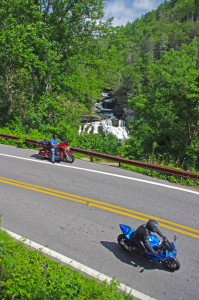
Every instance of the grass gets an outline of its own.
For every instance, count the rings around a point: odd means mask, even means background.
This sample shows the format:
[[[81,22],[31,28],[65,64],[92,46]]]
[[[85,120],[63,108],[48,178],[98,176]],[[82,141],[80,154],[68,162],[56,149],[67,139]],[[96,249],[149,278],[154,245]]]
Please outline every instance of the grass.
[[[79,273],[68,266],[61,266],[60,263],[49,258],[40,252],[27,247],[21,242],[16,241],[12,238],[4,231],[0,229],[0,299],[3,300],[25,299],[38,300],[60,300],[67,299],[86,300],[109,299],[111,300],[134,299],[130,296],[120,293],[118,288],[119,282],[114,280],[112,281],[110,285],[105,282],[99,284],[97,280],[88,277]]]

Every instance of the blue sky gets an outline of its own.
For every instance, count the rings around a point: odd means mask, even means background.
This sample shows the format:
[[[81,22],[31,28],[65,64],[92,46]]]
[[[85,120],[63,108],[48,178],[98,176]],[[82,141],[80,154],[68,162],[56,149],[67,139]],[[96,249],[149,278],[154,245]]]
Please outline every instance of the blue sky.
[[[112,17],[114,17],[113,26],[117,26],[126,25],[127,22],[133,22],[136,18],[140,18],[143,15],[150,11],[157,9],[158,6],[162,3],[164,3],[164,0],[105,0],[105,6],[104,10],[105,14],[105,19]]]

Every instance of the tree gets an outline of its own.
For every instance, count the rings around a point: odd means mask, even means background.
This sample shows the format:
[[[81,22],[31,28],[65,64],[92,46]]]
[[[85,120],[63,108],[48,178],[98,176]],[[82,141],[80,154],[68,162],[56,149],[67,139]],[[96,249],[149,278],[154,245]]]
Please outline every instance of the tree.
[[[0,36],[0,87],[2,98],[2,105],[9,118],[16,116],[24,122],[27,118],[32,120],[32,116],[37,114],[43,104],[50,119],[55,112],[50,110],[52,97],[57,104],[52,109],[58,108],[60,95],[65,95],[65,102],[68,103],[68,99],[75,103],[82,100],[83,104],[91,108],[92,95],[89,100],[89,90],[91,85],[95,82],[94,86],[98,89],[96,74],[87,70],[91,67],[94,71],[93,61],[101,55],[98,50],[98,37],[108,31],[108,24],[103,24],[100,20],[103,15],[103,0],[87,0],[83,1],[77,0],[16,0],[6,1],[2,0],[0,4],[1,29]],[[77,83],[81,86],[82,90],[78,95],[75,87]],[[83,100],[87,94],[87,102]],[[30,112],[33,114],[30,119]],[[90,87],[87,81],[90,82]]]
[[[199,73],[196,60],[194,58],[194,54],[197,55],[196,46],[197,42],[193,42],[191,46],[184,46],[181,52],[171,50],[167,53],[159,60],[154,64],[149,66],[147,86],[142,89],[143,93],[135,97],[129,102],[131,106],[136,112],[137,120],[134,125],[138,131],[137,136],[142,127],[148,127],[147,136],[147,146],[152,150],[153,143],[155,142],[159,145],[156,150],[160,153],[169,153],[179,158],[187,146],[192,144],[199,131],[199,105],[198,101],[199,93]]]

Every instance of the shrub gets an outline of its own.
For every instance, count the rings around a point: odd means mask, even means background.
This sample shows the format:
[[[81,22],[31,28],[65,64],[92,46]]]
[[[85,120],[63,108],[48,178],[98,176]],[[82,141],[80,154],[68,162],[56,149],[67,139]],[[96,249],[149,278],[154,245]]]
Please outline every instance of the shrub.
[[[10,299],[53,300],[91,299],[95,300],[108,299],[113,300],[132,299],[132,297],[119,293],[118,286],[119,282],[113,280],[109,286],[106,282],[99,284],[96,280],[80,274],[79,272],[73,270],[68,266],[62,266],[57,262],[52,260],[40,252],[33,250],[14,240],[4,231],[0,230],[0,299],[8,300]]]

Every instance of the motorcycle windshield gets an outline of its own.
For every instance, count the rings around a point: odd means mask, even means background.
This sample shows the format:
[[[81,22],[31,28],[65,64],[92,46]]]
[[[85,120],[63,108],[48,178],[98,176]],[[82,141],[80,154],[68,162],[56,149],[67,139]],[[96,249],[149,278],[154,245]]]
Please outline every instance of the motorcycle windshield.
[[[176,254],[174,253],[176,253],[176,249],[174,243],[166,242],[165,244],[165,248],[168,252]]]

